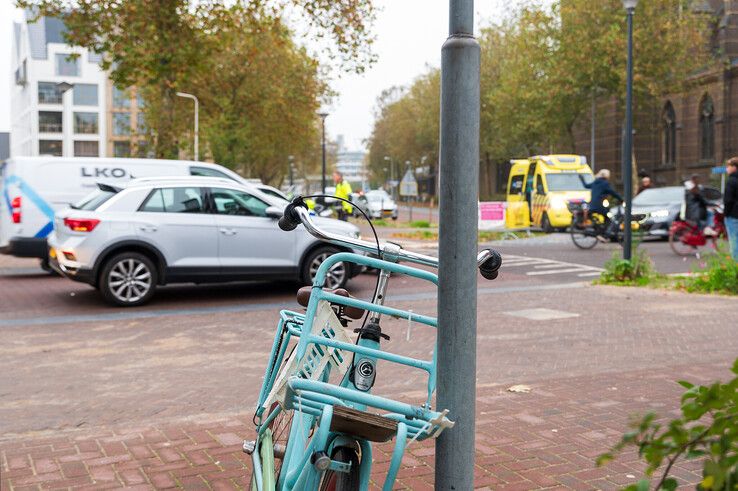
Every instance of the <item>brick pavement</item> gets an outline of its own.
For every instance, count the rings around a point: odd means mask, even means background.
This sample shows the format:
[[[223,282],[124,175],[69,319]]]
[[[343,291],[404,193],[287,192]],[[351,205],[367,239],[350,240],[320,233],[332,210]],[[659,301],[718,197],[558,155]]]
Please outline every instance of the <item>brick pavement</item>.
[[[664,415],[675,414],[681,389],[673,380],[682,378],[702,383],[729,376],[727,362],[679,366],[657,369],[553,379],[529,384],[533,391],[526,394],[506,392],[505,386],[489,385],[479,387],[477,404],[476,485],[479,489],[617,489],[641,477],[642,466],[633,452],[626,453],[604,468],[594,468],[594,459],[618,440],[632,415],[652,410]],[[242,413],[220,418],[205,417],[137,427],[121,426],[32,434],[0,442],[0,484],[3,490],[54,489],[107,489],[112,488],[149,489],[183,488],[188,489],[241,489],[247,486],[251,464],[240,450],[241,439],[252,437],[251,414]],[[411,445],[399,475],[397,489],[432,490],[434,449],[432,441]],[[673,474],[683,487],[700,481],[699,462],[676,464]],[[387,468],[391,446],[385,445],[375,451],[373,489],[380,489],[376,482]]]

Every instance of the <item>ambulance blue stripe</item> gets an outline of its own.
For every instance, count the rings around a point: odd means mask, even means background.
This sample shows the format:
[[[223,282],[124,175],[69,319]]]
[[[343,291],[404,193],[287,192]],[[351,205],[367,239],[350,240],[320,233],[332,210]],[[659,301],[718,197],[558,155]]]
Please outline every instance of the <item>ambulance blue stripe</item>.
[[[46,238],[53,230],[53,223],[54,222],[50,221],[36,233],[34,237],[39,238]]]

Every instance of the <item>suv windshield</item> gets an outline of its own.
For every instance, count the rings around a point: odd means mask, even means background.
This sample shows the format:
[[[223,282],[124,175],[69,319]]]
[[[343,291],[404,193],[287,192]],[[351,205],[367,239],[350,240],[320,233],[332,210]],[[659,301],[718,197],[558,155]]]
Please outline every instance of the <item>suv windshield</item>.
[[[71,206],[73,209],[94,211],[116,194],[111,191],[106,191],[98,189],[87,196],[77,203]]]
[[[548,192],[567,191],[578,191],[586,189],[582,183],[582,181],[579,176],[581,175],[586,183],[590,183],[593,179],[590,174],[568,173],[559,173],[555,174],[551,173],[552,174],[546,174],[546,180],[548,184]]]

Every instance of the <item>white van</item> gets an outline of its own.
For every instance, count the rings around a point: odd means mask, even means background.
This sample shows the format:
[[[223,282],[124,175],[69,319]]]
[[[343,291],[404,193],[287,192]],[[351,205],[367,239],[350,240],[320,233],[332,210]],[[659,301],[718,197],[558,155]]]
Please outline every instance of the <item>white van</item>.
[[[190,175],[228,178],[238,182],[245,182],[243,178],[231,170],[216,164],[188,161],[150,159],[118,158],[13,157],[0,164],[0,253],[23,257],[36,257],[42,259],[42,266],[46,266],[47,248],[46,239],[53,229],[53,218],[56,211],[77,202],[96,189],[98,181],[113,185],[125,183],[133,178],[161,176],[186,176]]]

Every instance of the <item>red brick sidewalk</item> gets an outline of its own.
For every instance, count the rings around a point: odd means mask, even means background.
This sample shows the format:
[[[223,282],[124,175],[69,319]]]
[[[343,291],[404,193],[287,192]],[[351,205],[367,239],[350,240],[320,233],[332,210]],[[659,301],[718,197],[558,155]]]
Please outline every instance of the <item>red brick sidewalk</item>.
[[[728,377],[728,360],[720,364],[674,367],[657,371],[638,371],[606,375],[576,377],[529,384],[532,390],[526,394],[506,392],[505,387],[485,386],[479,388],[477,408],[478,420],[476,486],[485,489],[616,489],[639,478],[643,469],[633,452],[627,453],[605,468],[594,468],[594,459],[616,442],[633,414],[654,410],[663,415],[675,415],[681,388],[672,381],[685,378],[699,383]],[[250,463],[240,449],[242,440],[252,436],[251,414],[246,413],[216,420],[182,421],[146,428],[109,428],[17,437],[0,442],[0,488],[10,490],[76,488],[81,489],[134,488],[239,489],[247,487]],[[432,490],[434,450],[432,441],[411,445],[400,472],[397,489]],[[675,465],[673,474],[684,485],[700,481],[699,463]],[[382,473],[387,469],[391,445],[375,450],[375,477],[381,483]]]

